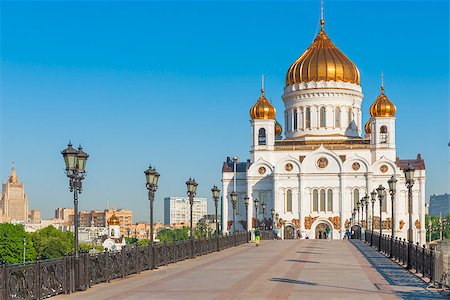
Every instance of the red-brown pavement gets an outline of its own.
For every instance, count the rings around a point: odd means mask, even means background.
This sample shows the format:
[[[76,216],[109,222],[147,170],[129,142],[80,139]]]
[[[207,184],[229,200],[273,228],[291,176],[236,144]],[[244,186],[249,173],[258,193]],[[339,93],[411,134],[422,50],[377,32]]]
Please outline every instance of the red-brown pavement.
[[[108,283],[96,285],[86,291],[55,297],[59,299],[228,299],[395,299],[400,298],[395,295],[396,287],[389,284],[352,244],[346,240],[327,241],[323,240],[281,240],[277,241],[262,241],[261,246],[256,248],[254,244],[248,244],[162,267],[157,270],[147,271]]]

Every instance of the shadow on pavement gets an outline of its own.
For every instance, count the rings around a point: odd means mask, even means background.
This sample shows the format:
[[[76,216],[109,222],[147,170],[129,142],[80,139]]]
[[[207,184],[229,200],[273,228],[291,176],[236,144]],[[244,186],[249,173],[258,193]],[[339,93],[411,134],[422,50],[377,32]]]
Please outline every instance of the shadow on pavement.
[[[291,262],[295,262],[310,263],[314,263],[316,264],[320,262],[314,261],[300,260],[294,259],[290,259],[285,261]]]

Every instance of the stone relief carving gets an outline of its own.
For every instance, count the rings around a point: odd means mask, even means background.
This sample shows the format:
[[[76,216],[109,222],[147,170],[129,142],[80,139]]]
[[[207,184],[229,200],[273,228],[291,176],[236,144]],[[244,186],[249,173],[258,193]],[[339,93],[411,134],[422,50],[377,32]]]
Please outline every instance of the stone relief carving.
[[[418,229],[420,229],[420,225],[421,225],[420,221],[417,219],[415,222],[415,227]]]
[[[334,216],[336,217],[329,217],[330,222],[332,223],[334,228],[338,230],[340,229],[340,217],[338,216]]]
[[[306,216],[305,219],[304,223],[305,227],[305,229],[311,229],[311,227],[312,223],[319,217],[314,217],[314,218],[310,216]]]
[[[400,220],[399,225],[399,229],[402,230],[404,226],[405,222],[402,220]]]
[[[300,219],[294,219],[296,218],[292,219],[292,222],[298,230],[300,227]]]

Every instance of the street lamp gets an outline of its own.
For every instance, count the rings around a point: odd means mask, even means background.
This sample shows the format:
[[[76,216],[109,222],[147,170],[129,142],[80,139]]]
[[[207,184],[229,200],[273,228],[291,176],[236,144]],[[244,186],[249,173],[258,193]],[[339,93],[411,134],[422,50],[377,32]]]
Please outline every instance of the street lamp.
[[[361,203],[358,199],[357,204],[357,223],[358,235],[358,239],[360,239],[361,228],[360,215],[360,211]]]
[[[156,170],[154,167],[149,166],[149,168],[144,172],[146,180],[146,185],[148,192],[148,197],[150,204],[150,243],[153,244],[153,207],[155,195],[155,193],[158,187],[158,182],[160,175]]]
[[[373,245],[373,241],[374,227],[374,206],[376,201],[376,197],[377,193],[375,189],[371,192],[372,214],[371,223],[371,246]]]
[[[245,230],[248,231],[248,210],[249,202],[249,198],[247,195],[244,197],[245,211],[245,217],[246,215],[245,222]]]
[[[60,152],[63,156],[66,167],[65,172],[69,180],[69,186],[70,192],[74,192],[74,229],[75,233],[74,238],[75,257],[78,257],[78,228],[79,224],[78,203],[78,194],[82,192],[82,181],[85,177],[86,173],[85,169],[87,160],[89,155],[83,151],[81,145],[79,146],[78,150],[73,148],[71,142],[69,142],[68,147]]]
[[[381,250],[382,232],[383,227],[382,214],[382,207],[383,201],[385,197],[385,188],[380,184],[378,188],[377,189],[378,197],[380,205],[380,227],[379,246],[379,250]]]
[[[394,204],[396,189],[396,185],[397,181],[394,175],[392,175],[390,179],[388,181],[389,191],[391,198],[391,246],[390,257],[394,256],[393,255],[393,247],[395,231],[395,217],[394,212],[395,214],[394,208]]]
[[[411,269],[411,246],[413,242],[412,235],[413,234],[412,229],[412,188],[414,184],[414,168],[412,168],[409,163],[406,168],[405,170],[404,168],[405,182],[406,186],[408,189],[408,212],[409,216],[408,243],[408,256],[407,267]]]
[[[274,222],[275,212],[274,208],[271,209],[272,221],[272,229],[274,229],[275,225],[274,227]]]
[[[218,215],[218,202],[220,195],[220,191],[215,184],[211,190],[213,196],[212,196],[214,201],[215,207],[215,214],[216,230],[216,234],[218,238],[219,234],[219,230]],[[218,242],[218,239],[217,240]]]
[[[233,234],[235,234],[236,227],[235,226],[235,221],[236,207],[238,194],[234,191],[230,193],[231,203],[232,201],[233,215]]]
[[[259,226],[258,210],[258,208],[259,202],[257,198],[256,197],[254,201],[255,209],[256,224],[256,228],[260,227]]]
[[[263,217],[263,229],[264,231],[266,230],[266,226],[265,211],[266,205],[263,201],[262,205]]]
[[[364,203],[365,205],[366,215],[365,219],[366,218],[365,230],[367,231],[369,228],[369,216],[368,209],[369,201],[369,197],[366,193],[366,196],[363,197]],[[365,233],[365,240],[367,237],[367,236]],[[368,241],[366,239],[366,244]]]
[[[187,190],[187,194],[189,199],[190,207],[190,238],[192,241],[193,237],[193,209],[194,197],[195,197],[198,184],[196,183],[195,179],[194,179],[188,178],[190,179],[186,182]]]

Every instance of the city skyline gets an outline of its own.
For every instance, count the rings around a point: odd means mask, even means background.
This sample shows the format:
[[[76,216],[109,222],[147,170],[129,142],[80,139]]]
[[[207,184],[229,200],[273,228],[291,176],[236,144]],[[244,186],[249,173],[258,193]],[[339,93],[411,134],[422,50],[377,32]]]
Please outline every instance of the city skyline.
[[[220,186],[220,168],[226,156],[238,155],[244,162],[249,156],[249,109],[259,96],[261,73],[266,76],[266,94],[277,109],[277,120],[282,123],[283,107],[281,97],[285,73],[290,63],[304,51],[318,30],[319,8],[318,0],[304,3],[133,3],[35,3],[31,2],[3,3],[2,22],[1,158],[0,181],[6,181],[13,159],[20,179],[24,181],[31,208],[41,208],[43,217],[48,218],[56,207],[73,207],[61,153],[70,139],[77,146],[80,142],[90,156],[87,165],[88,175],[83,183],[84,191],[80,196],[80,210],[90,210],[105,207],[132,209],[138,221],[148,220],[148,203],[144,172],[150,163],[156,167],[161,176],[155,202],[155,221],[163,220],[163,198],[171,196],[186,196],[186,179],[193,176],[199,184],[197,196],[208,198],[209,214],[214,210],[210,189],[215,185]],[[448,2],[387,2],[380,8],[375,3],[345,2],[338,5],[331,1],[325,3],[326,30],[338,47],[351,57],[360,69],[364,97],[363,106],[363,123],[369,118],[368,108],[379,93],[380,73],[384,71],[386,93],[397,107],[398,150],[401,157],[414,159],[420,151],[427,165],[427,202],[430,194],[449,192],[448,149],[449,132],[441,129],[448,120],[448,67],[448,44],[442,43],[437,47],[428,47],[441,36],[448,36]],[[229,14],[234,14],[233,25],[226,19]],[[286,18],[286,7],[291,11],[291,18]],[[178,20],[175,24],[166,21],[169,17]],[[75,112],[75,122],[68,116]],[[423,57],[425,50],[432,60]]]

